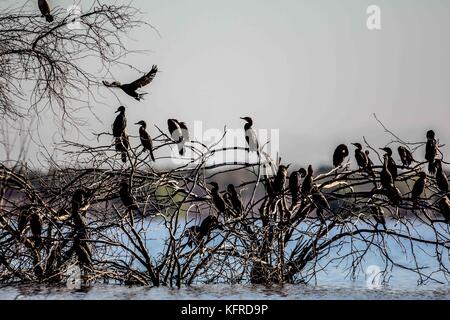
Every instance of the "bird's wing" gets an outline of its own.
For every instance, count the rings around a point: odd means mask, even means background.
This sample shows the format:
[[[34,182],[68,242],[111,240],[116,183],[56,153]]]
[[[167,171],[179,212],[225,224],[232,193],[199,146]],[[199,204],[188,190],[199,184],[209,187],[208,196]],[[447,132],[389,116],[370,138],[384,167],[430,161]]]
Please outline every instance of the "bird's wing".
[[[158,71],[157,66],[155,65],[153,65],[151,71],[139,79],[131,83],[130,85],[134,90],[142,87],[147,85],[152,82],[152,81],[155,77]]]
[[[45,16],[49,14],[50,12],[50,7],[47,1],[45,0],[39,0],[38,3],[39,8],[42,14],[43,15]]]
[[[251,151],[255,151],[259,149],[259,146],[256,134],[254,130],[251,129],[246,131],[246,139],[248,143],[249,147],[249,148]]]

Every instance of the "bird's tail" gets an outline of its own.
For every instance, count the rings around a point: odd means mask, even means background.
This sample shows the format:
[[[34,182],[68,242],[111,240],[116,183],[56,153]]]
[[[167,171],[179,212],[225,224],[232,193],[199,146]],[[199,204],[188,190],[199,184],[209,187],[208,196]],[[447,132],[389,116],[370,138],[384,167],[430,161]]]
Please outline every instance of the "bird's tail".
[[[153,152],[153,150],[149,150],[151,159],[154,163],[155,162],[155,158]]]
[[[436,172],[436,166],[435,161],[429,161],[428,166],[428,170],[431,175],[434,175]]]
[[[49,22],[49,23],[54,21],[54,19],[52,15],[50,14],[49,14],[45,16],[47,22]]]
[[[179,155],[182,156],[185,154],[185,150],[184,143],[179,143],[179,147],[178,145],[179,151]]]
[[[148,93],[139,93],[136,98],[137,102],[138,101],[144,100],[144,96]]]
[[[122,152],[121,155],[121,159],[123,163],[126,163],[127,159],[127,153],[126,152]]]

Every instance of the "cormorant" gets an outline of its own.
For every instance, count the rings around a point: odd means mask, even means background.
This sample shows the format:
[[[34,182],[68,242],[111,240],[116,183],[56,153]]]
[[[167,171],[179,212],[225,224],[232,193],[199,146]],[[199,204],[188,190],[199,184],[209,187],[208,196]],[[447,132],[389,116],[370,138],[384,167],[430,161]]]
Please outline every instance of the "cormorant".
[[[428,168],[429,173],[433,175],[436,171],[435,164],[435,160],[437,153],[437,142],[435,138],[435,133],[433,130],[429,130],[426,135],[427,139],[426,148],[425,158],[428,162],[429,163]]]
[[[43,17],[45,17],[47,22],[53,22],[54,19],[50,12],[51,12],[51,10],[47,0],[38,0],[38,6],[40,10]]]
[[[333,156],[333,163],[334,167],[340,167],[342,164],[345,158],[349,155],[349,151],[347,146],[344,144],[340,144],[335,150]]]
[[[125,116],[125,106],[121,106],[117,109],[116,113],[120,113],[119,114],[116,118],[113,124],[113,136],[117,138],[120,138],[125,131],[127,124],[127,120]]]
[[[441,212],[448,224],[450,224],[450,201],[448,197],[448,195],[446,195],[440,199],[439,203],[439,207]]]
[[[190,248],[194,242],[198,245],[202,242],[203,238],[209,234],[212,230],[218,229],[222,230],[223,228],[216,217],[210,215],[204,219],[200,225],[201,226],[196,226],[190,227],[188,232],[189,239],[187,244]]]
[[[121,153],[121,159],[123,163],[126,163],[127,157],[127,150],[128,152],[130,146],[129,137],[127,133],[125,132],[124,131],[121,137],[119,137],[115,138],[115,150]]]
[[[134,98],[138,101],[140,101],[146,93],[138,93],[136,90],[147,85],[152,82],[156,75],[158,71],[157,65],[153,65],[149,73],[148,73],[137,80],[131,83],[127,84],[122,84],[117,81],[110,83],[106,81],[103,81],[103,84],[108,87],[116,87],[122,89],[125,93]]]
[[[312,198],[312,199],[317,210],[317,215],[323,224],[324,223],[326,222],[323,212],[325,210],[330,210],[330,206],[329,203],[323,193],[319,191],[317,185],[314,185],[311,192]]]
[[[179,146],[180,155],[184,155],[185,151],[184,144],[185,146],[185,143],[190,141],[190,138],[189,131],[185,122],[178,122],[180,128],[182,133],[182,140]]]
[[[366,155],[362,150],[362,145],[359,143],[351,143],[356,147],[355,152],[355,158],[358,165],[358,166],[364,170],[366,170],[368,165],[368,160]]]
[[[402,162],[403,166],[408,167],[415,161],[412,154],[407,148],[403,146],[399,146],[398,149],[398,153]]]
[[[85,215],[87,208],[86,198],[88,194],[85,190],[81,189],[77,189],[74,193],[72,197],[72,203],[71,201],[72,209],[72,215],[78,213],[82,213],[80,214]]]
[[[153,145],[152,140],[150,136],[146,130],[147,126],[146,122],[142,120],[138,122],[137,121],[136,125],[140,125],[139,132],[141,144],[145,150],[149,151],[152,161],[156,161],[155,160],[153,152]]]
[[[227,198],[231,206],[238,215],[241,215],[243,211],[243,204],[239,194],[233,184],[228,184],[227,189]]]
[[[388,168],[389,158],[390,157],[386,154],[384,154],[384,160],[383,167],[381,171],[380,176],[381,184],[383,188],[388,189],[393,186],[394,181],[393,180],[392,175]]]
[[[388,162],[387,167],[391,174],[394,183],[397,178],[398,174],[397,166],[394,159],[392,157],[393,153],[391,148],[387,147],[383,148],[380,148],[380,150],[385,151],[388,157]]]
[[[253,121],[251,117],[242,117],[239,119],[241,119],[247,122],[244,126],[245,136],[245,138],[249,148],[249,151],[256,152],[259,157],[259,144],[257,138],[256,132],[254,131],[252,127],[253,125]]]
[[[282,165],[281,164],[278,168],[277,174],[274,180],[273,187],[274,192],[279,194],[283,192],[285,185],[288,172],[288,170],[289,164],[288,166]]]
[[[310,194],[313,186],[313,169],[311,165],[308,166],[307,174],[305,176],[305,171],[303,168],[298,171],[304,176],[303,184],[302,182],[301,190],[302,194],[306,194],[306,195]]]
[[[19,233],[22,234],[24,231],[30,219],[30,214],[31,216],[32,210],[31,205],[27,205],[22,208],[21,208],[18,219],[18,226],[17,228]]]
[[[36,212],[33,211],[30,215],[30,227],[33,237],[34,242],[36,247],[40,246],[42,242],[41,236],[42,230],[42,221],[40,215]]]
[[[224,213],[225,213],[226,209],[226,205],[224,200],[222,197],[219,192],[219,187],[217,183],[216,182],[212,182],[209,184],[213,186],[213,188],[209,191],[211,191],[212,199],[215,206],[219,212]]]
[[[141,212],[135,198],[131,193],[130,188],[127,182],[124,181],[120,183],[120,185],[119,194],[122,202],[125,207],[130,211],[135,210],[141,213]]]
[[[424,191],[425,190],[426,180],[427,176],[425,172],[421,172],[418,174],[419,178],[416,181],[414,185],[411,193],[411,197],[414,204],[416,204],[419,198]]]
[[[383,211],[381,207],[375,204],[373,204],[373,200],[369,198],[368,203],[369,203],[371,212],[374,219],[377,223],[378,224],[382,224],[385,228],[386,222]]]
[[[300,198],[300,186],[299,181],[300,175],[302,178],[306,176],[306,172],[302,167],[301,169],[292,173],[291,174],[289,178],[289,189],[291,194],[292,200],[292,206],[293,206],[299,202]]]
[[[442,162],[440,159],[436,159],[435,161],[436,173],[436,183],[440,191],[444,193],[448,193],[449,189],[449,184],[448,179],[446,175],[443,171],[442,166]]]
[[[180,126],[180,122],[178,120],[174,119],[169,119],[167,120],[168,128],[169,132],[172,140],[176,143],[178,144],[178,150],[180,155],[183,155],[184,153],[183,132]]]

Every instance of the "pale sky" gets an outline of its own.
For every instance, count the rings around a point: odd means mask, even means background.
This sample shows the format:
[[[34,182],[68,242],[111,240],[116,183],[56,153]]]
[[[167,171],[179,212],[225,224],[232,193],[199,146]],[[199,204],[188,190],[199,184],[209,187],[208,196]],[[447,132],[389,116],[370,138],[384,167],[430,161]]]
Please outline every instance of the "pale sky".
[[[280,129],[280,153],[286,161],[301,164],[330,164],[334,147],[341,143],[361,142],[364,135],[374,146],[383,147],[390,139],[372,116],[373,112],[391,129],[404,139],[411,141],[424,141],[426,129],[434,129],[441,141],[450,143],[450,89],[450,2],[434,0],[277,0],[133,0],[133,5],[144,10],[147,21],[157,28],[161,36],[149,29],[135,31],[133,47],[151,51],[145,55],[130,58],[128,62],[141,69],[150,69],[156,63],[161,71],[151,85],[142,90],[150,93],[139,103],[117,91],[120,102],[126,106],[129,124],[142,119],[165,129],[167,118],[177,118],[192,126],[195,121],[203,121],[203,128],[241,128],[243,124],[239,117],[252,115],[257,129]],[[95,131],[108,130],[115,116],[114,112],[120,104],[108,90],[102,88],[100,92],[109,106],[99,105],[96,111],[104,121],[102,125],[92,120],[87,128]],[[366,26],[366,8],[373,3],[381,8],[381,31],[369,31]],[[122,70],[116,76],[123,82],[135,80],[137,74],[132,71]],[[67,6],[73,2],[50,0],[51,5]],[[52,124],[46,124],[43,134],[52,132]],[[421,159],[423,151],[419,151],[417,158]],[[155,135],[156,130],[151,127],[150,132]],[[1,0],[1,5],[12,1]]]

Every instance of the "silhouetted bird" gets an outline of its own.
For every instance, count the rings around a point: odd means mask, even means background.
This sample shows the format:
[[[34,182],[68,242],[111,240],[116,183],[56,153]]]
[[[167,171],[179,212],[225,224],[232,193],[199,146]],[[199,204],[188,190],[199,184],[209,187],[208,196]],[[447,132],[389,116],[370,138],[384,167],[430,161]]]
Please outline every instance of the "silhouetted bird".
[[[305,178],[306,174],[306,172],[303,168],[290,174],[289,181],[289,189],[291,194],[292,200],[292,206],[293,206],[299,202],[300,198],[300,185],[299,180],[300,176]]]
[[[173,140],[176,144],[177,142],[179,154],[182,155],[184,154],[183,130],[181,128],[180,123],[178,120],[174,119],[169,119],[167,120],[168,128],[172,141]]]
[[[128,84],[122,84],[117,81],[110,83],[106,81],[103,81],[103,84],[108,87],[116,87],[121,89],[128,95],[134,98],[138,101],[140,101],[146,93],[138,93],[137,91],[138,89],[147,85],[151,83],[155,77],[158,71],[157,65],[153,65],[151,70],[145,75],[133,82]]]
[[[38,213],[33,211],[30,215],[30,228],[33,236],[33,240],[35,244],[36,248],[40,246],[42,242],[41,236],[42,230],[42,220],[39,214]]]
[[[355,152],[355,158],[358,165],[360,169],[366,170],[368,165],[368,160],[366,155],[363,151],[362,149],[362,145],[359,143],[351,143],[356,147]]]
[[[450,224],[450,201],[448,197],[448,196],[449,195],[443,196],[439,202],[439,207],[441,212],[445,219],[448,224]]]
[[[179,147],[180,155],[184,155],[185,151],[185,146],[186,142],[190,142],[190,138],[189,131],[185,122],[178,122],[179,125],[182,132],[182,139],[181,143]]]
[[[126,163],[127,157],[127,151],[129,150],[130,146],[129,137],[127,133],[125,132],[124,131],[121,137],[119,137],[115,138],[115,147],[116,151],[121,153],[121,159],[123,163]]]
[[[200,225],[201,226],[195,226],[191,227],[188,229],[188,233],[189,239],[187,245],[192,248],[192,244],[195,243],[198,245],[200,245],[205,237],[209,235],[212,230],[218,229],[223,230],[223,228],[216,217],[212,216],[209,216],[204,219]]]
[[[419,176],[415,183],[414,182],[413,188],[411,193],[411,197],[414,204],[417,204],[417,202],[420,197],[424,191],[425,189],[426,182],[427,176],[425,172],[419,172],[418,176]]]
[[[17,231],[18,229],[19,234],[22,234],[24,231],[29,222],[31,213],[32,213],[33,209],[32,209],[31,205],[24,205],[26,206],[22,207],[19,213]]]
[[[241,198],[234,185],[232,184],[228,184],[227,189],[227,198],[229,202],[229,203],[235,212],[239,215],[241,215],[243,211],[243,206]]]
[[[139,132],[139,133],[141,144],[145,150],[149,151],[152,161],[156,161],[155,160],[153,152],[153,143],[151,138],[147,131],[146,132],[147,125],[145,121],[142,120],[138,122],[137,121],[136,125],[140,125]]]
[[[210,191],[211,191],[212,199],[215,206],[218,211],[225,214],[226,209],[226,205],[224,200],[220,194],[219,191],[219,187],[217,183],[216,182],[212,182],[209,184],[213,186]]]
[[[380,150],[385,151],[387,156],[388,156],[388,160],[387,167],[391,175],[394,182],[397,178],[398,174],[397,166],[394,159],[392,157],[393,153],[391,148],[387,147],[383,148],[380,148]]]
[[[369,199],[368,202],[373,217],[377,224],[382,224],[385,228],[386,222],[383,211],[381,207],[375,204],[374,204],[372,199]]]
[[[324,210],[330,210],[330,206],[328,201],[321,191],[319,191],[318,186],[314,185],[311,192],[313,202],[317,210],[317,215],[323,224],[324,223],[326,222],[325,217],[323,213]]]
[[[127,120],[125,114],[125,106],[121,106],[117,109],[116,113],[120,113],[119,114],[116,118],[113,124],[113,136],[117,138],[117,137],[121,137],[122,135],[125,131],[127,124]]]
[[[437,142],[435,138],[435,133],[433,130],[429,130],[426,135],[427,137],[426,149],[425,158],[428,162],[429,163],[428,168],[429,173],[433,175],[436,173],[435,163],[435,159],[437,154]]]
[[[335,150],[333,156],[333,163],[334,167],[338,167],[341,166],[344,160],[349,154],[349,152],[348,147],[344,144],[340,144]]]
[[[306,195],[310,194],[313,187],[313,173],[314,173],[313,169],[311,165],[309,165],[308,168],[306,175],[305,174],[304,169],[300,169],[299,172],[303,175],[305,176],[301,187],[301,192]]]
[[[400,157],[402,164],[406,167],[408,167],[415,161],[412,154],[407,148],[403,146],[399,146],[398,149],[398,153]]]
[[[394,181],[393,180],[391,173],[388,168],[389,158],[390,157],[386,154],[382,157],[384,157],[384,161],[382,171],[381,169],[380,176],[381,184],[383,188],[388,189],[392,186],[393,186]]]
[[[85,190],[81,189],[77,189],[74,193],[72,197],[71,206],[72,204],[72,214],[79,213],[83,215],[85,215],[89,204],[86,202],[88,194]]]
[[[251,117],[241,117],[242,120],[246,121],[246,123],[244,126],[245,134],[245,138],[249,148],[249,151],[256,152],[257,152],[258,156],[259,156],[260,151],[259,150],[259,144],[256,133],[253,129],[252,127],[253,125],[253,121]]]
[[[283,192],[285,185],[288,172],[288,170],[289,164],[288,166],[280,165],[278,168],[277,174],[275,177],[273,185],[272,184],[274,192],[279,194]]]
[[[436,173],[436,183],[440,191],[444,193],[448,193],[449,189],[449,184],[448,179],[446,175],[443,170],[442,166],[442,162],[440,159],[436,159],[435,161]]]
[[[133,210],[138,211],[140,214],[141,212],[135,198],[132,194],[129,186],[127,182],[124,181],[120,183],[119,195],[123,204],[127,209],[131,211]]]
[[[38,6],[43,17],[45,17],[47,22],[53,22],[54,19],[50,12],[51,12],[51,10],[47,0],[38,0]]]

